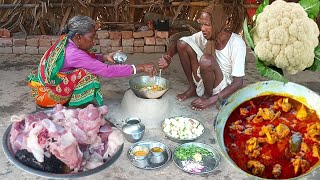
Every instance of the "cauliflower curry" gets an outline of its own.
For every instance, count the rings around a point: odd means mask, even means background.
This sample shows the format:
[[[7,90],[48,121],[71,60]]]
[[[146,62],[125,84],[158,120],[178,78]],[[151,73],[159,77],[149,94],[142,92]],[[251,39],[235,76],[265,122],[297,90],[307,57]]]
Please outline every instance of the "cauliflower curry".
[[[264,178],[279,178],[284,179],[296,177],[307,172],[312,167],[320,161],[320,120],[315,111],[310,109],[296,100],[286,97],[270,95],[268,96],[262,96],[254,98],[243,103],[232,112],[226,123],[224,131],[224,140],[226,148],[230,157],[240,168],[248,173]]]

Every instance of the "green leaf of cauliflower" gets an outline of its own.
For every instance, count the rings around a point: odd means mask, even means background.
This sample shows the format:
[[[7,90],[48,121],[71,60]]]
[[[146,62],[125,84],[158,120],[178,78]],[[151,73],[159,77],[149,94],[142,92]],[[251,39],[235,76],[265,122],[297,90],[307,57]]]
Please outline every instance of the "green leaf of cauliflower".
[[[264,65],[256,56],[256,68],[258,72],[260,75],[269,79],[275,80],[287,83],[288,81],[283,75],[283,73],[281,69],[273,66],[268,66]]]
[[[258,7],[256,11],[256,16],[258,16],[263,10],[268,4],[269,6],[269,0],[264,0],[264,2],[258,6]]]
[[[320,71],[320,45],[319,45],[315,48],[314,52],[315,56],[313,65],[308,68],[307,69],[307,70],[316,71]]]
[[[299,3],[304,9],[307,13],[309,18],[313,19],[314,20],[317,16],[319,12],[320,4],[319,0],[300,0]]]
[[[247,23],[247,18],[245,18],[243,28],[244,26],[244,32],[245,40],[248,46],[253,50],[254,48],[254,44],[252,39],[250,35]]]

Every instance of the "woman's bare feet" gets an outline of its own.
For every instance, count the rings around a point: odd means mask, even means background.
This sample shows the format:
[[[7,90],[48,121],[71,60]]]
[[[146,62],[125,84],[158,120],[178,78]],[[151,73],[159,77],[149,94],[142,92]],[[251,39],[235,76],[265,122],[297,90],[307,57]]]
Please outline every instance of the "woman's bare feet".
[[[181,94],[178,94],[176,97],[177,100],[181,102],[186,100],[187,99],[191,97],[193,97],[197,95],[196,92],[195,88],[189,88],[187,91]]]

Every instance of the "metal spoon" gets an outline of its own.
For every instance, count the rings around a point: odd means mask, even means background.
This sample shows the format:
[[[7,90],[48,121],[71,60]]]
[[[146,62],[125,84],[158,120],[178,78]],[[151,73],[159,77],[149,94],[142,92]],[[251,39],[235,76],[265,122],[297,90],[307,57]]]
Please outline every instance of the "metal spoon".
[[[160,85],[160,81],[161,77],[162,69],[159,69],[159,74],[157,83],[158,87]]]

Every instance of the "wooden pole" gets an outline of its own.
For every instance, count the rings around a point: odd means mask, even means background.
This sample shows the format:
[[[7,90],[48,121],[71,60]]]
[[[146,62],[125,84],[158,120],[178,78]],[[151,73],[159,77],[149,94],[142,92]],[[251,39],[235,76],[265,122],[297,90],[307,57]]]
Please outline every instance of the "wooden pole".
[[[34,8],[40,4],[0,4],[0,9],[4,9],[21,8]],[[47,7],[55,8],[58,7],[72,7],[75,5],[72,3],[49,3]],[[204,7],[208,6],[208,3],[206,2],[188,2],[190,3],[185,3],[184,6],[197,7]],[[94,7],[114,7],[114,4],[91,4],[87,6]],[[128,7],[131,8],[148,8],[151,6],[146,4],[142,5],[139,5],[129,4]],[[244,4],[244,7],[247,8],[256,8],[260,5],[258,4]],[[180,2],[172,2],[172,4],[164,5],[162,6],[165,7],[178,6],[182,3]],[[159,8],[163,5],[154,5],[154,7]]]

